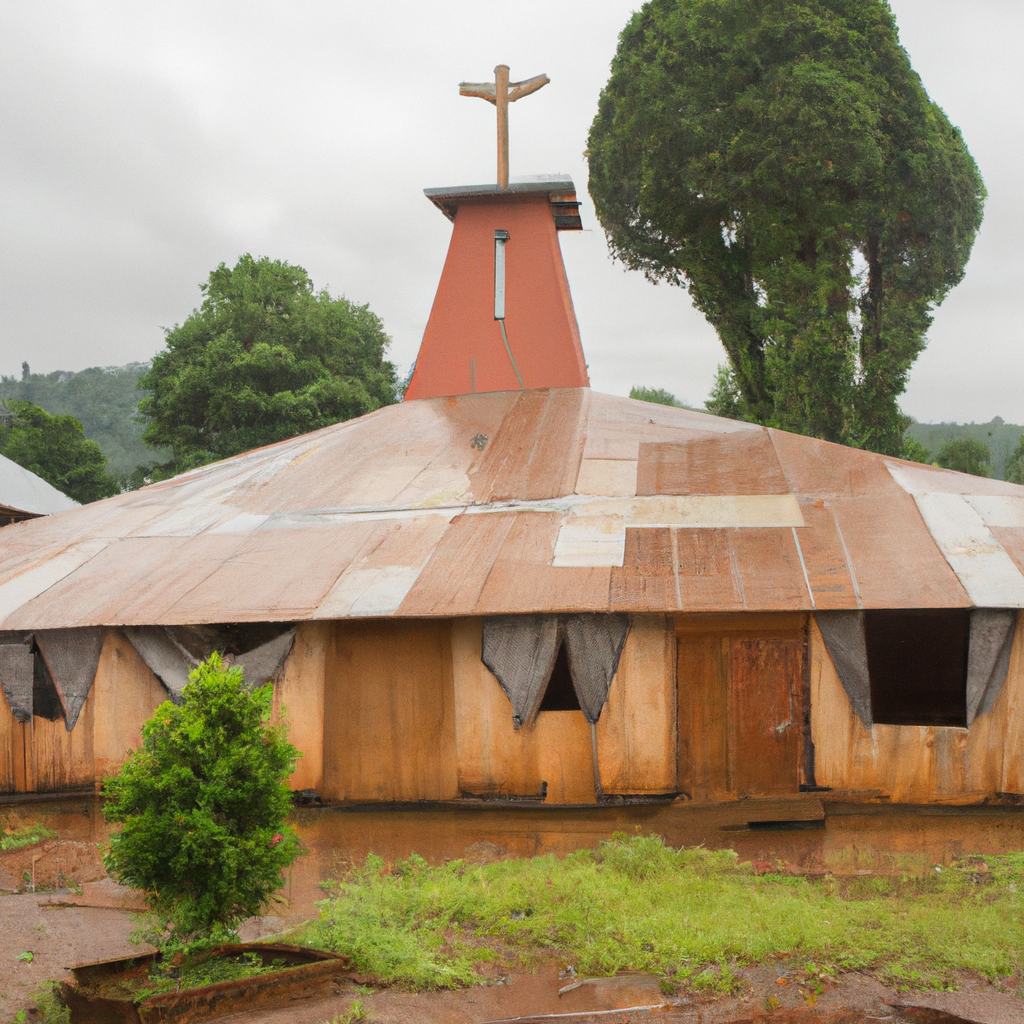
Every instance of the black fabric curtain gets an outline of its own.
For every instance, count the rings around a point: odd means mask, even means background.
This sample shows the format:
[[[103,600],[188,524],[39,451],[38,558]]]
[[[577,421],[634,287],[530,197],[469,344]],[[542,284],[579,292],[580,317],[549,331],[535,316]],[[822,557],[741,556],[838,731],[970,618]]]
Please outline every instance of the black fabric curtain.
[[[629,616],[622,614],[565,614],[561,615],[516,615],[487,617],[483,624],[482,661],[496,677],[512,704],[514,725],[517,729],[533,720],[542,701],[560,645],[564,642],[574,687],[583,713],[592,724],[598,721],[616,672],[629,628]]]

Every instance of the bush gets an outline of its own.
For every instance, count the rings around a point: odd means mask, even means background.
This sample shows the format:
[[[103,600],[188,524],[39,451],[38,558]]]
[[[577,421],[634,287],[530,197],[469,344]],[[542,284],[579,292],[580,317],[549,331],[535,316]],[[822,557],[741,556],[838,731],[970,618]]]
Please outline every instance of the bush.
[[[273,685],[248,690],[240,667],[226,668],[216,652],[191,673],[180,707],[165,701],[143,729],[143,745],[133,752],[117,777],[105,780],[105,816],[123,827],[113,835],[104,862],[112,877],[143,890],[164,932],[176,944],[199,939],[227,940],[241,921],[260,912],[282,884],[281,871],[292,863],[298,851],[298,838],[285,821],[291,805],[287,781],[298,753],[286,740],[284,726],[269,725]]]
[[[990,476],[991,453],[987,445],[980,441],[970,438],[962,437],[945,441],[940,447],[936,460],[939,466],[964,473],[984,477]]]

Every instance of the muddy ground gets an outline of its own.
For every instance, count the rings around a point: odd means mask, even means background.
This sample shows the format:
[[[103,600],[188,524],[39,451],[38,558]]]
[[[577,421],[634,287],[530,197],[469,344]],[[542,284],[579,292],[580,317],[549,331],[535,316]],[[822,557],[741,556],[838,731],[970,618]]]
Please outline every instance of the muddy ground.
[[[897,993],[868,975],[843,975],[823,993],[816,993],[790,964],[782,960],[741,971],[742,984],[738,995],[717,998],[694,996],[670,998],[662,994],[657,978],[637,973],[597,979],[571,977],[552,963],[529,975],[518,975],[468,989],[433,993],[411,993],[393,987],[367,991],[345,983],[328,998],[221,1018],[227,1024],[327,1024],[350,1013],[354,1000],[360,1000],[370,1020],[382,1024],[471,1024],[519,1018],[527,1022],[551,1014],[566,1022],[680,1024],[714,1024],[758,1020],[804,1020],[821,1024],[865,1024],[869,1021],[887,1021],[893,1024],[951,1024],[963,1020],[985,1024],[1019,1024],[1024,1018],[1024,1000],[1000,991],[981,979],[963,976],[959,992]],[[140,947],[129,942],[133,910],[142,907],[136,895],[108,880],[82,884],[79,892],[27,893],[0,896],[0,920],[3,930],[0,961],[0,1021],[12,1021],[18,1011],[35,1005],[31,993],[44,981],[70,978],[64,967],[79,962],[136,954]],[[290,920],[270,917],[247,921],[242,933],[247,940],[271,935]],[[18,953],[32,951],[32,962],[18,961]]]
[[[629,814],[575,814],[563,822],[549,815],[440,811],[370,810],[339,814],[329,810],[300,813],[296,823],[310,852],[291,871],[285,893],[290,902],[275,905],[272,916],[250,920],[242,930],[248,941],[279,933],[314,915],[313,901],[323,895],[317,882],[336,874],[340,865],[373,849],[392,860],[420,851],[431,861],[454,857],[483,862],[500,856],[553,852],[593,845],[612,832],[642,825],[680,845],[731,845],[746,859],[788,864],[792,869],[860,873],[944,863],[968,849],[994,853],[1024,847],[1024,813],[952,819],[943,815],[913,816],[905,822],[886,817],[855,823],[852,816],[837,816],[816,830],[761,834],[733,831],[753,812],[734,809],[699,818],[687,809]],[[956,992],[898,993],[865,974],[843,975],[824,992],[815,992],[785,960],[743,970],[740,991],[729,997],[665,996],[657,978],[639,974],[592,980],[564,974],[565,965],[543,963],[532,974],[518,974],[465,990],[417,994],[390,987],[367,992],[345,985],[327,999],[220,1019],[237,1024],[321,1024],[344,1019],[356,998],[379,1024],[470,1024],[518,1018],[523,1023],[551,1014],[564,1021],[711,1024],[758,1020],[813,1020],[823,1024],[862,1024],[876,1020],[899,1024],[952,1024],[957,1020],[988,1024],[1024,1024],[1024,999],[999,990],[984,980],[964,975]],[[0,855],[0,915],[0,1023],[33,1005],[32,993],[45,981],[68,979],[67,965],[134,954],[141,948],[129,942],[134,913],[143,908],[138,895],[106,878],[97,847],[107,836],[96,800],[85,800],[3,807],[8,827],[34,820],[56,830],[61,838]]]

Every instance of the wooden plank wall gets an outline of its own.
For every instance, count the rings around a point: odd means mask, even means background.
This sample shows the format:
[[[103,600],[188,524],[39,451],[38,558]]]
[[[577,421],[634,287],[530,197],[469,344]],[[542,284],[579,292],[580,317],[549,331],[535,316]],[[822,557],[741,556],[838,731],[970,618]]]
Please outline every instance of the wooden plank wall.
[[[798,792],[804,777],[804,724],[807,616],[797,614],[680,615],[676,620],[678,660],[678,787],[696,801]]]
[[[326,656],[322,795],[325,799],[381,802],[455,799],[458,793],[455,754],[455,725],[450,622],[445,620],[350,620],[335,622]]]
[[[6,793],[35,791],[34,757],[32,747],[32,722],[22,724],[15,719],[1,689],[0,691],[0,792]]]
[[[511,705],[497,681],[481,660],[482,619],[468,618],[452,622],[452,646],[456,717],[455,725],[459,792],[465,795],[502,798],[517,797],[539,798],[546,782],[546,804],[596,803],[591,729],[581,711],[540,712],[533,724],[516,731],[513,727]],[[604,792],[611,794],[653,794],[675,792],[675,741],[674,633],[670,619],[654,615],[635,616],[607,702],[597,725],[599,768]]]
[[[109,630],[105,638],[94,683],[82,713],[92,707],[94,776],[97,781],[116,773],[131,751],[141,744],[142,727],[158,706],[169,698],[167,691],[120,631]],[[82,728],[83,721],[81,716],[71,736]]]
[[[999,793],[1024,795],[1024,633],[1019,617],[1008,677],[991,712],[977,718],[969,730],[961,728],[879,725],[868,731],[855,715],[828,654],[818,627],[812,621],[810,636],[811,670],[811,726],[815,749],[815,771],[817,784],[830,787],[835,795],[847,794],[852,798],[886,798],[895,802],[965,804],[980,802]]]
[[[673,618],[657,615],[634,615],[615,679],[597,726],[599,765],[602,786],[606,794],[633,795],[652,795],[676,792],[676,709],[676,640]]]
[[[334,628],[332,622],[304,622],[299,625],[293,648],[274,686],[273,707],[273,720],[278,723],[283,719],[288,727],[288,739],[301,753],[294,772],[288,780],[292,791],[308,789],[321,792],[323,785],[324,737],[324,690],[327,656]]]
[[[94,682],[73,730],[68,732],[62,719],[53,722],[37,717],[24,724],[17,722],[0,692],[0,792],[50,792],[87,787],[116,772],[130,750],[140,743],[142,726],[159,704],[168,698],[166,690],[119,631],[111,630],[106,634]]]
[[[478,618],[455,619],[451,625],[455,708],[456,714],[457,788],[460,795],[490,797],[540,797],[543,782],[547,782],[547,803],[596,803],[589,726],[581,712],[546,712],[538,715],[534,724],[518,730],[513,729],[511,704],[493,675],[481,661],[482,620]]]

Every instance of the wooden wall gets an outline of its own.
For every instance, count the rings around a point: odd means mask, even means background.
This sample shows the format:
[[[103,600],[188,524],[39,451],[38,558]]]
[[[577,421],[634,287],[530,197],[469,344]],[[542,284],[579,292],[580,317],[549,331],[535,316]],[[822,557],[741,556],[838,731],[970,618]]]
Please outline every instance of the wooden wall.
[[[615,679],[597,726],[599,765],[602,786],[606,794],[647,795],[673,793],[677,791],[676,637],[672,618],[658,615],[634,615]]]
[[[852,798],[884,798],[903,803],[976,803],[1001,793],[1024,794],[1024,633],[1019,618],[1008,677],[992,710],[976,719],[971,728],[877,725],[868,731],[855,715],[828,654],[818,627],[812,621],[810,636],[811,676],[811,725],[815,751],[815,772],[817,784],[830,787],[835,795],[847,794]]]
[[[539,797],[546,782],[546,804],[583,804],[596,802],[591,730],[581,711],[549,711],[540,713],[533,724],[514,730],[511,705],[497,681],[481,660],[482,619],[455,619],[451,625],[456,717],[455,727],[459,794],[487,797]],[[635,616],[607,702],[596,727],[601,785],[607,794],[654,794],[675,792],[675,727],[674,636],[670,621],[659,615]]]
[[[331,644],[334,624],[327,621],[301,623],[298,628],[293,648],[274,687],[273,720],[279,722],[284,719],[288,728],[288,739],[302,754],[288,783],[293,791],[311,789],[321,793],[323,786],[324,743],[324,703],[327,656]]]
[[[676,618],[678,702],[678,787],[696,801],[798,792],[806,776],[806,738],[805,733],[807,616],[796,614],[746,614],[738,615],[695,615]]]
[[[130,750],[141,742],[141,728],[156,707],[168,697],[164,688],[120,632],[111,629],[106,635],[94,683],[73,730],[68,732],[62,719],[53,722],[37,717],[24,724],[17,722],[0,691],[0,792],[49,792],[87,787],[116,772]]]
[[[168,699],[167,691],[120,631],[110,630],[106,636],[93,686],[82,712],[93,707],[93,751],[96,780],[113,775],[125,761],[129,752],[140,744],[142,728],[157,706]],[[71,736],[83,727],[81,716]]]
[[[323,798],[330,800],[383,801],[453,800],[458,794],[455,754],[455,707],[452,678],[451,629],[450,620],[348,620],[334,623],[326,658],[324,695]]]
[[[993,709],[969,729],[877,725],[867,731],[854,714],[813,620],[800,614],[723,616],[636,616],[597,731],[599,766],[604,793],[631,795],[683,792],[700,801],[797,792],[802,781],[829,787],[834,797],[916,803],[977,803],[1001,794],[1024,794],[1024,629],[1018,629],[1008,678]],[[548,804],[585,804],[596,802],[590,729],[581,712],[543,712],[532,726],[514,731],[509,701],[480,659],[481,619],[304,623],[275,688],[274,717],[286,716],[291,740],[304,753],[290,781],[292,789],[314,789],[328,800],[379,801],[449,800],[464,795],[539,798],[545,782]],[[72,733],[60,722],[17,723],[0,694],[0,792],[58,791],[88,786],[116,772],[166,691],[119,631],[107,631],[94,684]],[[808,771],[813,739],[813,778]]]

